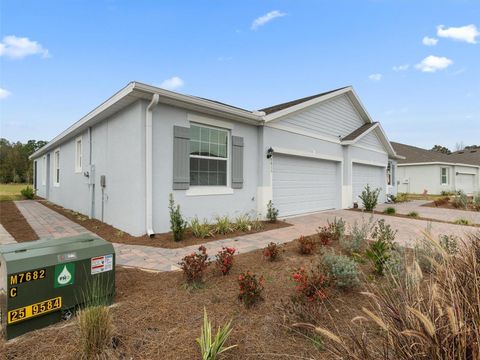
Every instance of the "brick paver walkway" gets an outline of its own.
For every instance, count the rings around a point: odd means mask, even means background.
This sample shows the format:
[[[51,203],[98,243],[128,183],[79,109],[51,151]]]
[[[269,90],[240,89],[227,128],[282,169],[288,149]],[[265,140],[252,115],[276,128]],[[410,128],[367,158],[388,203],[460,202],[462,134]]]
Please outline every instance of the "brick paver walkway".
[[[0,245],[8,244],[16,242],[12,235],[0,224]]]
[[[30,200],[23,200],[21,201],[15,201],[16,206],[36,233],[40,239],[49,239],[73,236],[85,233],[89,233],[89,231],[83,227],[36,201]]]
[[[349,210],[338,210],[306,215],[288,219],[292,226],[239,237],[209,242],[205,244],[208,252],[212,257],[224,246],[235,247],[240,254],[263,248],[271,241],[278,243],[286,243],[302,235],[314,234],[319,226],[325,225],[328,220],[332,221],[336,217],[342,217],[347,223],[347,230],[356,221],[362,221],[362,218],[368,219],[371,215]],[[169,271],[178,269],[177,264],[184,256],[196,250],[198,245],[175,249],[169,249],[145,246],[114,243],[117,264],[156,271]],[[17,206],[40,238],[57,238],[88,233],[88,230],[73,222],[56,212],[35,201],[17,201]],[[462,236],[476,229],[471,227],[419,220],[409,219],[391,216],[374,215],[374,220],[383,219],[394,228],[398,230],[396,239],[398,243],[408,246],[413,244],[415,240],[423,237],[422,233],[430,224],[432,233],[435,237],[441,234],[451,234]]]
[[[416,211],[420,217],[435,219],[452,222],[461,219],[465,219],[474,224],[480,224],[480,212],[451,209],[427,207],[421,206],[432,201],[418,200],[414,200],[396,204],[379,204],[376,210],[382,211],[388,207],[394,207],[399,214],[407,214],[412,211]]]

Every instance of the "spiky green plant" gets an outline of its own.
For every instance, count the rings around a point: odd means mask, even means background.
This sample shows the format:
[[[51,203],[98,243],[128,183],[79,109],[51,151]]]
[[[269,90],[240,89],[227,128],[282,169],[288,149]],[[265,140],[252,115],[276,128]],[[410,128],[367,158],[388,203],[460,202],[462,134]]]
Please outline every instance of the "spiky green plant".
[[[212,340],[212,325],[208,318],[207,312],[204,307],[204,312],[203,325],[201,329],[201,333],[200,337],[196,339],[197,343],[199,344],[202,358],[202,360],[213,360],[217,359],[218,355],[227,351],[237,346],[238,345],[232,345],[225,348],[225,344],[232,331],[231,324],[231,320],[223,326],[219,327],[216,334]]]

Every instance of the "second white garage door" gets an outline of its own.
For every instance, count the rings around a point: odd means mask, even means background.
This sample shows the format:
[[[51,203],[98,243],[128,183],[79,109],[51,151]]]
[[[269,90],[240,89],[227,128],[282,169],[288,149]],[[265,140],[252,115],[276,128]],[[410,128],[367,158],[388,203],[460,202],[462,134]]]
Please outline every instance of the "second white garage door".
[[[381,167],[362,164],[357,163],[353,163],[352,182],[353,202],[360,202],[358,197],[362,192],[368,184],[372,190],[378,188],[382,190],[379,197],[379,202],[384,202],[385,198],[386,174],[385,168]]]
[[[339,169],[338,162],[293,156],[281,155],[275,155],[273,162],[273,202],[275,207],[279,210],[280,216],[288,216],[330,209],[338,208],[340,203],[340,182]]]
[[[472,174],[461,173],[457,175],[456,180],[456,186],[455,186],[457,190],[463,190],[466,194],[470,194],[469,195],[474,193],[475,185],[474,180],[475,182],[475,176],[476,175]]]

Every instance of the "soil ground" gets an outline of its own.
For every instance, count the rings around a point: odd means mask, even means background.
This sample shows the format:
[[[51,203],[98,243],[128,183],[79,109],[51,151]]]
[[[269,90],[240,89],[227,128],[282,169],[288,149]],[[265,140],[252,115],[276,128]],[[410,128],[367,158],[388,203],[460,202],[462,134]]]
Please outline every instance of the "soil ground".
[[[329,290],[327,300],[320,302],[309,302],[301,306],[291,300],[295,292],[292,277],[293,270],[301,266],[307,268],[315,266],[320,262],[321,251],[330,250],[325,247],[319,247],[314,255],[300,255],[298,251],[298,240],[282,246],[283,251],[278,261],[270,262],[264,259],[261,250],[236,256],[234,266],[228,275],[222,276],[213,263],[209,266],[203,287],[193,290],[186,288],[182,272],[151,273],[133,269],[117,268],[116,280],[117,284],[116,305],[112,309],[116,348],[109,349],[106,358],[119,359],[200,359],[200,354],[195,340],[199,335],[205,306],[214,329],[232,319],[233,330],[226,345],[238,344],[237,347],[227,352],[225,358],[238,360],[253,359],[330,359],[329,355],[322,350],[322,339],[318,337],[308,338],[306,332],[291,328],[294,322],[311,322],[344,333],[352,318],[360,314],[362,306],[368,306],[369,298],[359,293],[365,290],[364,285],[350,291]],[[79,357],[76,319],[25,335],[0,347],[0,353],[6,354],[6,359],[74,359]],[[237,299],[239,274],[248,270],[265,277],[264,301],[247,310]],[[368,265],[361,265],[366,280],[376,281]],[[327,247],[339,252],[339,246]]]
[[[468,208],[464,209],[464,208],[456,208],[450,200],[449,202],[441,204],[435,204],[435,202],[430,202],[422,205],[420,205],[425,207],[440,208],[451,209],[455,210],[472,211],[480,211],[476,209],[470,204],[469,203]]]
[[[37,240],[38,236],[25,219],[13,201],[0,201],[0,222],[7,231],[13,236],[16,241],[21,242],[26,241]]]
[[[222,239],[235,237],[258,232],[266,231],[289,226],[291,225],[283,221],[279,221],[272,223],[266,221],[262,222],[263,226],[262,230],[245,232],[237,231],[222,235],[216,234],[213,236],[203,239],[194,237],[190,230],[187,229],[182,240],[178,242],[173,241],[172,233],[155,234],[152,239],[146,235],[136,237],[122,231],[112,226],[95,219],[90,219],[85,216],[44,200],[39,200],[42,204],[63,215],[74,222],[79,224],[107,241],[118,243],[136,245],[141,245],[173,249],[180,248],[192,245],[198,245]]]

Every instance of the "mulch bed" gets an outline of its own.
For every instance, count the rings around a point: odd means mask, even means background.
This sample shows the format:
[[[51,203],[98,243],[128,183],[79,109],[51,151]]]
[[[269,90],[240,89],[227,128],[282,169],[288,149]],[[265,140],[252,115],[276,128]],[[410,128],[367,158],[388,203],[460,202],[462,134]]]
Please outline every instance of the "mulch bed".
[[[435,204],[435,202],[430,202],[422,205],[420,206],[436,208],[440,208],[456,210],[469,211],[477,212],[480,210],[476,210],[473,206],[472,207],[469,203],[469,207],[466,209],[462,208],[458,208],[456,207],[450,202],[443,203],[439,204]]]
[[[245,232],[237,231],[222,235],[218,234],[204,239],[194,237],[191,231],[187,230],[182,241],[177,242],[173,241],[172,232],[157,234],[152,238],[146,235],[135,237],[101,221],[96,219],[90,219],[85,216],[69,210],[57,205],[44,200],[39,200],[42,204],[84,227],[106,240],[111,242],[118,243],[136,245],[140,245],[173,249],[180,248],[192,245],[198,245],[207,243],[213,241],[260,232],[291,226],[292,225],[281,220],[274,223],[263,221],[263,229],[259,231],[253,231]]]
[[[22,242],[35,240],[39,239],[37,235],[23,216],[13,201],[0,201],[0,222],[5,229],[12,235],[17,242]]]
[[[116,281],[117,287],[116,306],[112,307],[116,348],[109,349],[108,358],[123,359],[200,359],[200,354],[195,339],[199,337],[205,306],[214,329],[232,319],[232,333],[226,345],[239,345],[226,353],[226,358],[238,360],[253,359],[330,359],[333,358],[322,350],[322,339],[316,336],[316,342],[306,337],[306,332],[290,327],[294,323],[300,321],[307,322],[314,318],[317,325],[345,334],[351,319],[361,313],[361,307],[369,305],[369,298],[359,293],[366,290],[363,285],[354,290],[344,292],[332,289],[328,293],[328,298],[322,302],[307,303],[306,319],[293,314],[291,297],[295,294],[292,272],[300,266],[311,267],[320,262],[320,248],[312,255],[305,256],[298,253],[298,242],[294,241],[281,246],[284,251],[278,261],[270,262],[263,259],[261,250],[236,256],[234,266],[228,275],[222,276],[212,263],[208,269],[204,287],[194,290],[186,289],[182,272],[154,273],[117,267]],[[30,333],[6,345],[0,345],[0,353],[5,352],[7,359],[75,359],[80,357],[77,339],[76,320],[72,319],[61,326],[56,326]],[[238,290],[237,277],[247,269],[265,277],[264,301],[257,304],[248,310],[237,300]],[[366,275],[362,278],[377,281],[367,265],[361,265]],[[334,250],[339,251],[338,246],[332,246]]]
[[[404,218],[412,220],[419,220],[433,222],[446,223],[455,225],[459,225],[453,222],[438,219],[422,217],[421,216],[415,217],[409,216],[405,214],[398,214],[400,213],[390,214],[379,211],[368,212],[362,209],[356,208],[349,208],[351,209],[346,209],[352,211],[368,213],[368,214],[372,213],[378,215],[390,216]],[[480,227],[480,224],[460,224],[460,225],[465,226]]]

